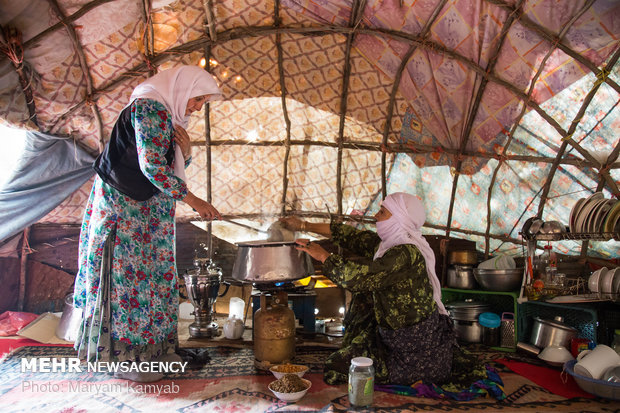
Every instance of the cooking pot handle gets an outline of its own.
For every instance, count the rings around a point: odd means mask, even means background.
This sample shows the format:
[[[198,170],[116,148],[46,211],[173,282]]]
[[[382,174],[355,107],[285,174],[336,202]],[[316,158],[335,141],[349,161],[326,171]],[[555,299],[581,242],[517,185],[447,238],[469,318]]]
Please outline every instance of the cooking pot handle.
[[[219,297],[223,297],[227,293],[230,286],[230,283],[227,281],[222,281],[222,282],[226,287],[223,293],[217,296]]]

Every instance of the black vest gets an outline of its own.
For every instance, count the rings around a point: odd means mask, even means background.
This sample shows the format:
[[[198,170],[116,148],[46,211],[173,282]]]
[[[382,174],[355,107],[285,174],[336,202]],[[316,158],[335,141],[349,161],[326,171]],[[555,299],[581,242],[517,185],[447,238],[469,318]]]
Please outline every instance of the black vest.
[[[160,191],[145,176],[140,169],[138,158],[135,135],[135,130],[131,122],[131,112],[132,104],[122,111],[114,126],[111,137],[104,150],[96,159],[93,167],[103,181],[133,199],[139,201],[145,201]],[[172,167],[174,158],[174,145],[171,144],[165,156],[168,165]]]

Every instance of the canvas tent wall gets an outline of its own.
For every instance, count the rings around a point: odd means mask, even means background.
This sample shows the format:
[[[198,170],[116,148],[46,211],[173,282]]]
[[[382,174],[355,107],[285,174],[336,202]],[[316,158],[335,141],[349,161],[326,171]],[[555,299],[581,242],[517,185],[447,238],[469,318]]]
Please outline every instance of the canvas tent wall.
[[[326,219],[331,213],[347,217],[372,214],[384,194],[398,190],[414,192],[425,201],[428,215],[425,232],[471,238],[487,253],[521,253],[519,229],[532,214],[565,222],[576,199],[600,190],[608,199],[619,195],[618,129],[620,3],[612,1],[491,0],[369,1],[336,1],[321,4],[303,0],[265,1],[31,0],[0,2],[4,57],[0,63],[0,118],[7,123],[71,137],[95,156],[105,143],[120,108],[125,105],[132,88],[152,72],[178,64],[205,64],[221,84],[225,100],[208,105],[204,114],[191,118],[194,161],[188,173],[190,187],[199,195],[211,199],[227,219],[263,230],[279,214],[294,212],[315,219]],[[38,222],[79,223],[90,186],[88,181]],[[617,244],[568,241],[557,245],[566,254],[580,254],[584,245],[590,255],[617,258]],[[179,220],[196,219],[192,210],[180,203]],[[218,227],[219,234],[234,239],[234,229]]]

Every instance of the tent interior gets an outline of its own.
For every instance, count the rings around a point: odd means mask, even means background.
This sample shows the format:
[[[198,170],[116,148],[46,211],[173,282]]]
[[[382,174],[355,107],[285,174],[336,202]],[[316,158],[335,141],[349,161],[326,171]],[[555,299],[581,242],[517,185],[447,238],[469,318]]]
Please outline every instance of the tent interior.
[[[1,0],[0,5],[0,170],[0,311],[60,311],[77,273],[77,250],[81,222],[94,177],[92,163],[105,146],[117,118],[135,86],[156,72],[182,64],[199,65],[216,77],[224,99],[208,103],[201,113],[192,114],[189,127],[193,160],[186,172],[190,190],[218,208],[224,219],[205,223],[186,203],[176,203],[178,272],[191,269],[195,258],[211,257],[229,277],[238,242],[265,239],[271,225],[281,216],[296,215],[317,223],[338,220],[369,228],[384,196],[399,191],[416,194],[426,206],[425,236],[449,242],[469,241],[482,260],[503,255],[524,259],[529,247],[521,232],[531,217],[561,223],[563,233],[551,244],[560,257],[559,268],[571,281],[586,280],[597,267],[618,267],[620,219],[604,222],[603,214],[574,223],[578,201],[605,197],[609,211],[620,196],[620,41],[620,2],[611,0],[339,0],[317,2],[306,0]],[[536,242],[537,255],[548,242]],[[347,302],[344,293],[336,301]]]

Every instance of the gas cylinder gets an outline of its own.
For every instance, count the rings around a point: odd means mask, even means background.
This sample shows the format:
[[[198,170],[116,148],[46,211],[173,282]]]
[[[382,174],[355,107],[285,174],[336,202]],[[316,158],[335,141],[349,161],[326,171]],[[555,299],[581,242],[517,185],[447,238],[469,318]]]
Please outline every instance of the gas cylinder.
[[[284,292],[280,291],[268,301],[267,295],[261,295],[260,300],[260,308],[254,313],[254,326],[253,324],[255,367],[266,370],[275,365],[291,362],[295,355],[295,316],[293,311],[288,306],[288,295]]]

